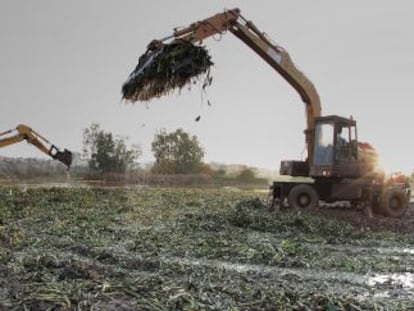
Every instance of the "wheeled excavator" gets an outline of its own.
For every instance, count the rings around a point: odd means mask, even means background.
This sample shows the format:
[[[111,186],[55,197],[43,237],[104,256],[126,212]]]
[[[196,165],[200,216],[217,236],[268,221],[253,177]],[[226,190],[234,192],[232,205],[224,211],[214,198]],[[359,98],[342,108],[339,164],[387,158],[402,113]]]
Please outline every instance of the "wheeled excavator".
[[[69,150],[65,149],[62,151],[57,147],[51,143],[45,138],[26,125],[20,124],[15,129],[11,129],[0,133],[0,148],[8,146],[25,140],[39,149],[39,150],[48,155],[52,158],[64,164],[69,171],[72,161],[72,154]]]
[[[175,29],[171,35],[159,40],[153,40],[148,46],[148,57],[160,50],[164,45],[182,40],[196,44],[214,35],[230,32],[243,42],[254,51],[278,73],[297,91],[305,105],[306,117],[305,141],[307,152],[307,158],[303,161],[281,161],[280,174],[295,177],[312,177],[305,179],[292,178],[288,181],[274,181],[271,186],[272,206],[288,205],[295,208],[307,208],[316,207],[320,201],[329,203],[340,201],[345,201],[353,205],[363,206],[372,212],[391,217],[401,217],[408,209],[409,183],[396,183],[385,179],[383,172],[377,168],[377,154],[370,144],[358,142],[356,121],[352,118],[347,118],[335,115],[322,116],[320,98],[315,87],[305,74],[298,69],[285,49],[279,45],[275,43],[252,22],[245,19],[238,8],[232,10],[228,10],[192,24],[182,29]],[[181,65],[176,64],[176,69]]]

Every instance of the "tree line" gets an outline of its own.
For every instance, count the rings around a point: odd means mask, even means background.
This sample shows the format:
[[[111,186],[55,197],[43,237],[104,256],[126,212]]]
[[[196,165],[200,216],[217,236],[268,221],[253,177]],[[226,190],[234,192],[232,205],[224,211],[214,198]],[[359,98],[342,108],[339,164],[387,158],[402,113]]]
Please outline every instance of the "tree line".
[[[110,173],[124,173],[128,170],[134,168],[142,153],[141,147],[136,144],[129,146],[127,144],[127,138],[114,136],[111,132],[106,131],[101,128],[99,124],[93,124],[83,131],[83,156],[88,159],[88,163],[91,170],[101,174]],[[199,173],[203,167],[204,151],[199,142],[196,136],[191,136],[182,129],[178,129],[172,132],[161,130],[156,134],[152,142],[151,147],[155,162],[151,170],[154,174],[190,174]]]
[[[93,123],[87,128],[83,129],[82,138],[82,153],[74,153],[74,162],[69,172],[65,172],[66,168],[58,162],[49,159],[27,158],[4,158],[0,160],[0,182],[33,180],[46,181],[59,181],[71,178],[78,180],[94,180],[161,185],[170,185],[181,184],[185,185],[206,184],[224,185],[253,184],[267,185],[267,180],[263,178],[257,178],[255,170],[244,165],[236,165],[208,164],[204,163],[205,152],[197,137],[186,132],[182,128],[169,132],[163,129],[156,133],[151,144],[151,150],[155,160],[150,166],[142,167],[139,162],[142,155],[141,145],[128,143],[128,138],[115,135],[109,131],[104,130],[99,124]]]
[[[180,128],[176,130],[169,132],[164,129],[155,134],[154,138],[151,145],[151,150],[155,159],[153,164],[150,169],[151,175],[179,175],[186,176],[195,182],[206,182],[205,178],[196,178],[195,175],[201,175],[208,176],[216,182],[227,184],[232,184],[235,182],[268,184],[266,179],[256,177],[254,170],[245,166],[241,166],[240,170],[236,175],[228,176],[226,170],[222,168],[214,169],[209,165],[204,162],[204,158],[205,152],[198,139],[195,135],[191,135]],[[89,169],[94,172],[105,176],[117,174],[123,174],[138,170],[137,163],[142,154],[142,149],[138,144],[128,146],[127,142],[127,138],[115,136],[110,132],[103,130],[99,124],[93,124],[83,131],[83,155],[88,161]]]

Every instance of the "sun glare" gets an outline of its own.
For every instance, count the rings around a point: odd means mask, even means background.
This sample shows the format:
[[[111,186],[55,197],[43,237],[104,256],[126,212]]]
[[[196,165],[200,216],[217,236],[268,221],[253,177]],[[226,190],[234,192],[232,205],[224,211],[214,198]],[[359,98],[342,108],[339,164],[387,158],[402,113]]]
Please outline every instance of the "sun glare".
[[[379,162],[378,166],[388,175],[395,173],[400,173],[404,175],[409,176],[414,173],[414,167],[412,167],[403,163],[397,159],[396,160],[392,160],[384,161],[382,158]]]

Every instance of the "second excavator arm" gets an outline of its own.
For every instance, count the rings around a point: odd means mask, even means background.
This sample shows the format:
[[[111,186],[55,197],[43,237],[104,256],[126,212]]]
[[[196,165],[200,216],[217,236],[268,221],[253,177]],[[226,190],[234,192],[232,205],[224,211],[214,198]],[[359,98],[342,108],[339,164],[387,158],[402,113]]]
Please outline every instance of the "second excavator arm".
[[[295,65],[291,59],[287,51],[280,46],[274,43],[250,21],[247,21],[241,14],[238,8],[232,10],[228,10],[192,24],[186,28],[175,30],[172,35],[162,39],[152,41],[149,45],[149,50],[158,48],[161,45],[171,40],[181,39],[195,43],[212,36],[229,31],[242,41],[253,50],[273,68],[298,92],[306,106],[306,112],[307,126],[305,131],[308,156],[308,161],[312,156],[312,133],[314,126],[314,120],[321,115],[321,108],[320,99],[316,89],[313,84]]]
[[[20,142],[24,140],[33,145],[46,154],[57,160],[65,165],[69,169],[72,162],[72,154],[69,150],[65,149],[61,151],[54,145],[45,138],[36,132],[26,125],[20,124],[16,128],[0,133],[0,148]],[[1,136],[12,135],[2,139]]]

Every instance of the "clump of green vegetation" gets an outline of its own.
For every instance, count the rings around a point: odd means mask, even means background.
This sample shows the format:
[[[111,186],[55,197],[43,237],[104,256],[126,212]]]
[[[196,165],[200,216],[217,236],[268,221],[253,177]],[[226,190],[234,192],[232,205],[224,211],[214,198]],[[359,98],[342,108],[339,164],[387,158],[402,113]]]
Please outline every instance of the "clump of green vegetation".
[[[366,233],[361,232],[345,222],[329,220],[298,210],[290,210],[283,213],[274,213],[269,209],[267,203],[256,197],[255,199],[241,201],[235,205],[234,211],[231,220],[234,225],[244,228],[248,228],[260,231],[276,233],[293,233],[296,235],[306,235],[308,239],[312,236],[317,237],[322,237],[326,242],[333,243],[340,243],[350,239],[357,239]]]
[[[213,64],[207,50],[204,46],[199,46],[184,40],[177,40],[169,44],[165,44],[159,43],[150,45],[149,49],[140,58],[138,64],[122,87],[123,98],[131,102],[142,101],[147,101],[153,98],[162,96],[171,92],[176,88],[181,89],[186,85],[191,84],[193,80],[203,74],[207,74],[203,88],[211,83],[211,78],[209,75],[209,69]]]

